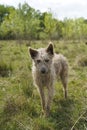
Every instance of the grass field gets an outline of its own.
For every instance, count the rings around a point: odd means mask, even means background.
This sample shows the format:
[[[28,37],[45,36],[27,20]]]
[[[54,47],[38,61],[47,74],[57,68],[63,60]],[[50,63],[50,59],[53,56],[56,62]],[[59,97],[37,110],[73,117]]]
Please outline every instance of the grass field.
[[[49,118],[45,118],[41,116],[41,108],[39,95],[35,87],[34,88],[31,72],[31,67],[32,65],[30,57],[28,53],[28,44],[33,47],[35,48],[44,47],[48,44],[44,41],[34,41],[30,43],[27,42],[29,41],[21,41],[20,43],[17,41],[0,41],[0,130],[87,130],[87,46],[84,42],[78,43],[70,42],[58,41],[54,41],[54,47],[56,52],[60,52],[66,56],[69,62],[69,73],[68,94],[68,98],[66,101],[63,96],[63,95],[61,82],[55,84],[55,94],[51,110],[51,114]]]

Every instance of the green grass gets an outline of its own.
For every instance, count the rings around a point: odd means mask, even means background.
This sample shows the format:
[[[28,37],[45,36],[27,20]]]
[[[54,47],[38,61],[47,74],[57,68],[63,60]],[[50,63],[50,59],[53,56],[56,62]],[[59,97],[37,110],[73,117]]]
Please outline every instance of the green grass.
[[[55,84],[55,94],[51,110],[51,114],[49,118],[45,118],[41,116],[41,108],[39,95],[36,89],[33,84],[32,76],[31,71],[31,67],[32,65],[30,57],[28,53],[28,41],[22,41],[22,44],[18,44],[18,42],[16,41],[0,41],[0,130],[87,130],[87,46],[83,42],[79,43],[68,42],[60,41],[54,41],[54,43],[55,51],[64,54],[67,58],[69,62],[69,73],[68,94],[68,98],[66,101],[64,98],[62,90],[62,86],[61,82]],[[30,45],[35,48],[44,47],[47,45],[47,41],[34,41],[30,43]]]

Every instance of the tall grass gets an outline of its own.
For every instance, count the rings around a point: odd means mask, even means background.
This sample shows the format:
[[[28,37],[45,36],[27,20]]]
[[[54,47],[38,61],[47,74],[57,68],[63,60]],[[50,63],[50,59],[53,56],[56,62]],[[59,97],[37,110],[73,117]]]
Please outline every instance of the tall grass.
[[[0,130],[86,130],[87,128],[87,67],[86,63],[87,59],[87,45],[82,42],[82,43],[72,43],[61,41],[54,41],[54,47],[56,52],[64,54],[67,58],[69,62],[69,73],[68,94],[68,98],[66,101],[64,98],[62,90],[62,86],[61,82],[55,84],[55,94],[52,105],[50,117],[48,118],[44,118],[41,114],[41,107],[39,95],[36,89],[33,84],[32,76],[31,71],[31,67],[32,65],[30,57],[28,53],[28,45],[29,45],[36,48],[42,47],[46,47],[47,43],[46,41],[35,41],[28,44],[27,45],[28,41],[23,41],[22,40],[23,44],[18,44],[18,42],[14,41],[1,41],[0,44]]]

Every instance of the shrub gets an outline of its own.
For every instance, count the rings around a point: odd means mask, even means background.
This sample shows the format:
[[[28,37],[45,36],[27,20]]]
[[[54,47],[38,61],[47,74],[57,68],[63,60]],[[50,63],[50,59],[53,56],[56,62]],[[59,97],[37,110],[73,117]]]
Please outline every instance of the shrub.
[[[6,100],[4,107],[4,113],[9,116],[11,117],[13,115],[17,112],[17,106],[13,97],[11,97],[7,99]]]
[[[29,74],[29,70],[27,69],[28,70],[25,69],[23,70],[22,71],[20,75],[20,87],[22,88],[23,92],[25,95],[25,96],[30,97],[32,96],[34,87],[33,84],[31,75]]]
[[[77,59],[77,62],[78,66],[82,66],[83,67],[87,66],[87,56],[85,55],[81,55],[83,56],[79,56]]]
[[[5,62],[6,61],[1,61],[0,64],[0,76],[5,77],[6,75],[6,77],[11,75],[12,69],[12,65]]]

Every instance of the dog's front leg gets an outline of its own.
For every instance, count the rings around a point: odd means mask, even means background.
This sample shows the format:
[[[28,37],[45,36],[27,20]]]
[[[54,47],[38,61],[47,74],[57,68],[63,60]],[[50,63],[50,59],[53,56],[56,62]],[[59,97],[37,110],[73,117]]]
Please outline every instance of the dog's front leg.
[[[44,115],[46,110],[45,97],[44,92],[44,88],[40,87],[39,86],[39,90],[41,101],[42,108],[42,112]]]
[[[52,102],[54,91],[54,86],[50,86],[49,88],[48,86],[48,93],[47,98],[46,111],[46,116],[49,116],[50,112],[50,107]]]

